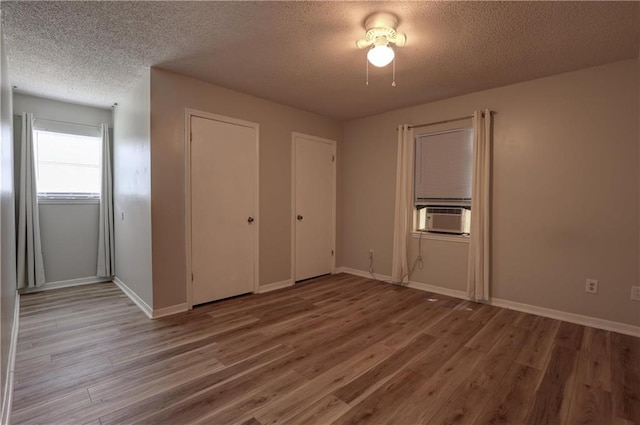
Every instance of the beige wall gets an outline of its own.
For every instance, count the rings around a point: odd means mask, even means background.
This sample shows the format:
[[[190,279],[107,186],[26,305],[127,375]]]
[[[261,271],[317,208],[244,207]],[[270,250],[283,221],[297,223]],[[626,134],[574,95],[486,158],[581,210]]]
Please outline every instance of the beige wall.
[[[0,173],[0,302],[0,392],[3,403],[5,398],[5,382],[8,376],[9,354],[15,306],[16,286],[15,226],[13,170],[12,112],[12,96],[9,78],[7,71],[7,61],[2,34],[0,30]]]
[[[114,113],[114,208],[115,264],[117,277],[151,307],[153,307],[153,297],[151,229],[151,174],[150,151],[151,147],[150,130],[150,73],[148,69],[144,76],[134,83],[126,98],[119,101]]]
[[[152,200],[154,301],[154,308],[161,308],[186,302],[185,221],[185,168],[184,139],[185,107],[258,123],[260,127],[260,248],[259,281],[261,285],[288,280],[290,275],[291,132],[299,132],[340,141],[342,133],[341,122],[227,89],[191,78],[153,68],[151,72]]]
[[[640,325],[639,303],[630,301],[630,287],[639,283],[639,195],[638,60],[629,60],[399,110],[350,122],[345,125],[342,150],[343,242],[342,266],[368,270],[368,249],[376,250],[375,272],[390,275],[395,192],[396,126],[402,123],[421,123],[468,115],[475,109],[488,108],[495,110],[493,158],[493,230],[492,295],[498,298],[635,325]],[[415,280],[452,289],[465,290],[466,248],[464,244],[422,240],[427,263],[424,270],[414,276]],[[600,280],[599,295],[585,294],[584,287],[586,277]],[[447,274],[442,264],[449,264],[451,272]]]

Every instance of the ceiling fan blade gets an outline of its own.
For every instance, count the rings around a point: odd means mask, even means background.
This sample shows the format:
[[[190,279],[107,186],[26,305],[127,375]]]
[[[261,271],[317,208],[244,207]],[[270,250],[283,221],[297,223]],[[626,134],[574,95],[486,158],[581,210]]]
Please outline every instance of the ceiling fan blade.
[[[356,43],[357,47],[361,49],[365,48],[371,45],[373,43],[369,40],[365,39],[360,39],[356,41]]]

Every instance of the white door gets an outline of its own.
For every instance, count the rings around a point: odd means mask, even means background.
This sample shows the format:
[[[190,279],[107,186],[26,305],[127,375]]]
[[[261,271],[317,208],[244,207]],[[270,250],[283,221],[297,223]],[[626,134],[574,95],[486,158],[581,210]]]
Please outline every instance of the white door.
[[[192,304],[199,304],[250,292],[254,290],[254,248],[257,181],[257,128],[192,116],[190,157],[191,161],[191,258],[192,284]]]
[[[293,139],[294,161],[294,224],[294,237],[295,247],[293,260],[294,264],[295,282],[313,277],[331,273],[333,269],[335,208],[335,142],[328,140],[295,134]]]

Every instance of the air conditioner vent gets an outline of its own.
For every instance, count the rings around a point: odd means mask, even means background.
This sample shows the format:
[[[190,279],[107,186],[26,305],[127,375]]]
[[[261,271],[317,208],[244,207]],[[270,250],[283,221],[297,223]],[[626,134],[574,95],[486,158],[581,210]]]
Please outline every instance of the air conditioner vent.
[[[463,208],[452,208],[432,207],[427,207],[427,213],[436,214],[444,214],[461,215],[462,213]]]

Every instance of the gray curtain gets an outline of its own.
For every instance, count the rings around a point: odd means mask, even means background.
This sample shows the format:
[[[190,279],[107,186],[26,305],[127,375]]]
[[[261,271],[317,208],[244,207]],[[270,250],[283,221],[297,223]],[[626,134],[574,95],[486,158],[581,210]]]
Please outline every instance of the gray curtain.
[[[18,213],[17,272],[17,282],[18,288],[31,288],[45,283],[45,277],[40,234],[39,215],[37,195],[33,138],[33,114],[26,113],[22,115],[21,132],[21,138]]]
[[[111,147],[109,134],[109,130],[107,124],[101,124],[100,128],[102,140],[101,184],[100,208],[99,213],[99,231],[97,272],[97,276],[104,277],[112,277],[115,273],[114,256],[114,220],[113,197],[111,154]]]

